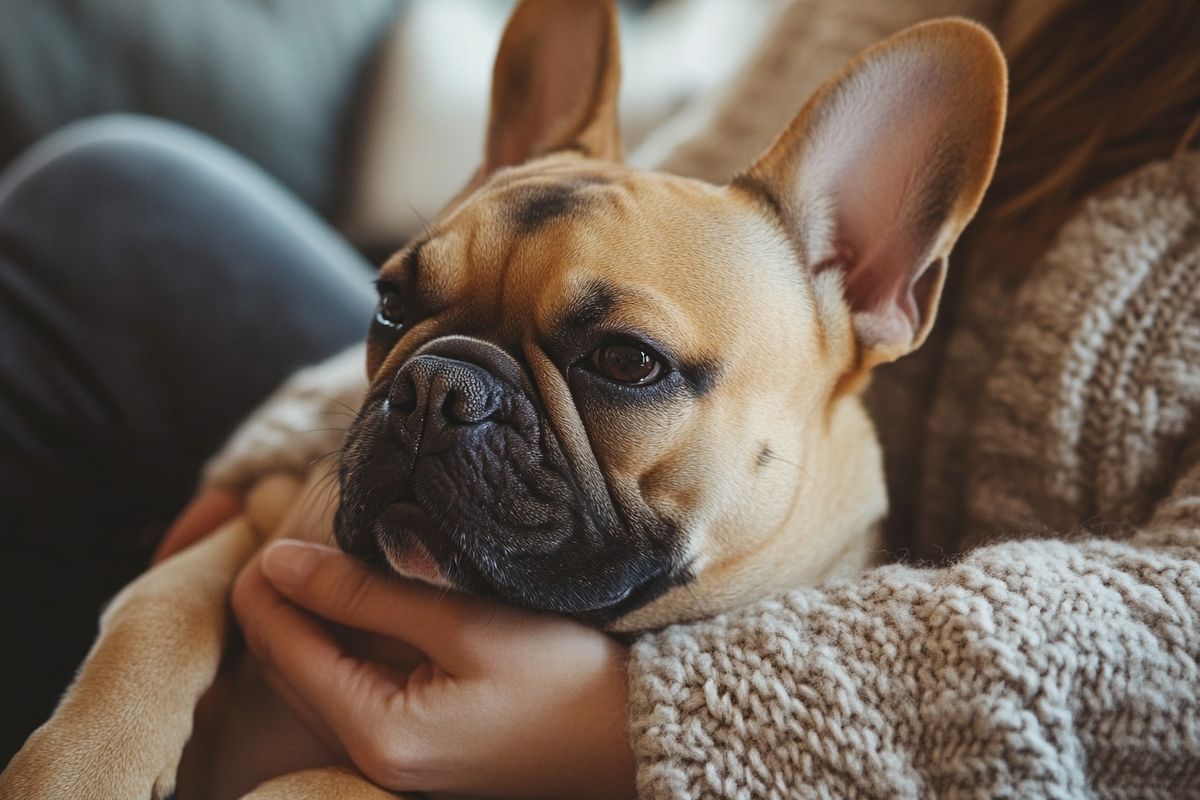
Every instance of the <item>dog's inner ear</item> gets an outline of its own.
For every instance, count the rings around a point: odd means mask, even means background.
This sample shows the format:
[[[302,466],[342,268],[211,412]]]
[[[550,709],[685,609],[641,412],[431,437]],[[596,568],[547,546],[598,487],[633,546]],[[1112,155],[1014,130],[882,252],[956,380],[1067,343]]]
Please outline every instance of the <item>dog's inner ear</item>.
[[[867,367],[899,357],[920,345],[932,325],[945,274],[946,255],[978,207],[992,173],[1004,119],[1006,74],[1003,58],[993,38],[979,26],[960,20],[943,20],[913,27],[865,51],[818,91],[764,156],[740,180],[769,193],[805,250],[808,265],[815,271],[840,270],[854,329]]]
[[[503,167],[516,165],[536,157],[569,147],[591,157],[619,161],[622,155],[617,116],[617,99],[620,77],[617,11],[610,0],[524,0],[516,7],[504,33],[494,69],[490,116],[482,178]]]

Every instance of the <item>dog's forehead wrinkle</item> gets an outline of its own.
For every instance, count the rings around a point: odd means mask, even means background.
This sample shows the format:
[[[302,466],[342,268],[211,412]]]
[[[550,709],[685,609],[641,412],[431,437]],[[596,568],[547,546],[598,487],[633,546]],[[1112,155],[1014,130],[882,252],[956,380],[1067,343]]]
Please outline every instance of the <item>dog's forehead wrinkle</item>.
[[[593,196],[587,189],[607,185],[609,180],[599,175],[584,173],[548,181],[535,179],[521,182],[503,191],[502,202],[507,209],[510,221],[518,235],[529,235],[557,220],[572,216],[585,208]]]

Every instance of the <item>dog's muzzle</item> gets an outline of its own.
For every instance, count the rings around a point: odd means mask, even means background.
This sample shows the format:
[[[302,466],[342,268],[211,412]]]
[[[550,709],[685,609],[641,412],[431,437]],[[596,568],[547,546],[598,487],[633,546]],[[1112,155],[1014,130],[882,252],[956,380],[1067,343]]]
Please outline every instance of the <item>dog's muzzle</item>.
[[[599,621],[615,618],[673,586],[670,532],[642,524],[632,527],[616,509],[607,491],[587,493],[581,486],[529,379],[514,357],[495,345],[464,336],[437,338],[416,352],[364,404],[343,449],[340,473],[342,500],[335,523],[339,544],[350,553],[389,565],[402,574],[543,610],[560,611]]]

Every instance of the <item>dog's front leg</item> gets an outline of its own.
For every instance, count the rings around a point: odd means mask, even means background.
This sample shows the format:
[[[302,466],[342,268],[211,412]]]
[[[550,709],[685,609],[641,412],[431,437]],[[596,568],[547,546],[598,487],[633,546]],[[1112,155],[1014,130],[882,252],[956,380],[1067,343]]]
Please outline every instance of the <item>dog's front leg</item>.
[[[39,800],[51,798],[94,798],[140,800],[163,798],[173,789],[179,758],[191,732],[195,706],[217,674],[230,622],[228,600],[234,578],[262,541],[259,531],[271,529],[278,519],[255,520],[257,508],[285,508],[298,491],[300,483],[289,476],[264,480],[249,499],[248,512],[197,544],[145,573],[119,593],[102,616],[99,636],[51,719],[34,732],[0,777],[0,800]]]

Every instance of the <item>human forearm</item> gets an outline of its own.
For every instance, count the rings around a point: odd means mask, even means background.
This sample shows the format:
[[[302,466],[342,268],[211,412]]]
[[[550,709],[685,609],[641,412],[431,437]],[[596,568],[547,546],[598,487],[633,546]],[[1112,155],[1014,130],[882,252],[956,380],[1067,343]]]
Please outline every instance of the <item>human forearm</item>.
[[[634,647],[630,664],[633,735],[642,795],[655,797],[752,796],[1071,796],[1113,789],[1131,780],[1147,792],[1171,797],[1200,785],[1200,701],[1197,697],[1196,658],[1200,644],[1200,527],[1177,518],[1122,542],[1012,542],[976,551],[954,566],[933,570],[886,566],[856,581],[797,592],[695,625],[676,627],[644,638]]]

